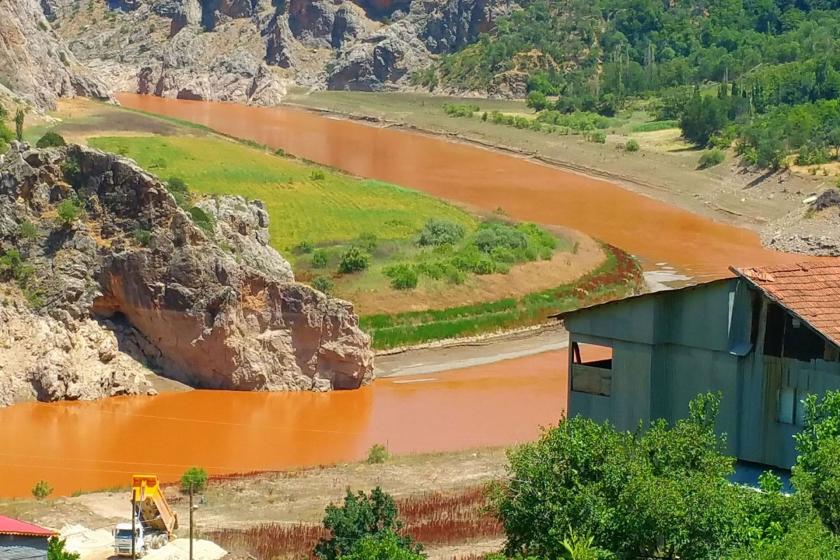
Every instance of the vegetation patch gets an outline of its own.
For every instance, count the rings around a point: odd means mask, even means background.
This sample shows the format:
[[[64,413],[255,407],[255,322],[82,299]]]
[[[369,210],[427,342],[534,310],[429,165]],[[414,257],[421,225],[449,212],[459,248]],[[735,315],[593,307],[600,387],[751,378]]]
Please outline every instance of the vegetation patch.
[[[511,298],[448,309],[364,316],[360,319],[362,328],[371,334],[375,348],[386,349],[443,339],[460,337],[542,323],[553,314],[632,294],[640,288],[642,283],[641,270],[637,262],[627,254],[613,247],[605,245],[604,250],[608,256],[602,265],[574,282],[552,289],[528,294],[518,298]]]

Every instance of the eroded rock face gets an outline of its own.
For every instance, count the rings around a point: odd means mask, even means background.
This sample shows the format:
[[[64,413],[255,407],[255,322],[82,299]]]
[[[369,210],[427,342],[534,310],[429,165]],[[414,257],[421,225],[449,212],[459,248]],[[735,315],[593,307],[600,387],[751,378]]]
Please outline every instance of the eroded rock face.
[[[59,149],[31,150],[16,146],[0,166],[0,251],[19,246],[35,272],[26,290],[40,295],[40,314],[68,326],[93,318],[127,323],[143,337],[138,346],[147,361],[165,375],[196,387],[248,390],[322,390],[358,387],[372,380],[372,354],[369,337],[360,331],[351,305],[294,282],[289,264],[267,244],[268,215],[260,204],[236,198],[202,202],[201,207],[216,218],[215,230],[207,233],[196,227],[159,181],[126,159],[77,146]],[[84,216],[60,226],[54,217],[58,204],[77,198],[84,207]],[[34,224],[38,234],[21,239],[20,223]]]
[[[103,26],[85,26],[85,12],[79,9],[81,0],[41,0],[61,25],[59,31],[77,56],[96,71],[112,88],[179,98],[233,101],[269,105],[281,101],[289,83],[315,88],[378,90],[410,87],[410,72],[428,67],[434,56],[461,48],[493,25],[494,20],[518,4],[512,0],[113,0]]]
[[[45,5],[54,15],[68,7],[58,0],[44,0],[44,7],[38,0],[0,0],[0,81],[18,95],[40,109],[54,108],[56,100],[60,97],[72,97],[78,95],[104,99],[108,97],[108,90],[89,70],[82,66],[54,32],[44,14]]]

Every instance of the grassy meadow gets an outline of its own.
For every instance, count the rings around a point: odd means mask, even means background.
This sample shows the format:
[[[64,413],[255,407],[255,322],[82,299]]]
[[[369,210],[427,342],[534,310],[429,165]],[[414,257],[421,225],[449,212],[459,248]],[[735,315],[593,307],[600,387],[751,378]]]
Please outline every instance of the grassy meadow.
[[[471,229],[476,222],[469,214],[453,206],[423,194],[378,181],[360,179],[322,167],[278,155],[243,144],[214,137],[174,136],[153,136],[131,137],[92,137],[87,143],[96,148],[125,155],[137,161],[141,166],[165,180],[170,177],[181,177],[195,193],[207,195],[235,194],[264,201],[270,216],[270,236],[273,247],[284,253],[289,253],[301,243],[328,244],[352,240],[371,233],[381,240],[403,239],[419,231],[430,217],[446,218]]]

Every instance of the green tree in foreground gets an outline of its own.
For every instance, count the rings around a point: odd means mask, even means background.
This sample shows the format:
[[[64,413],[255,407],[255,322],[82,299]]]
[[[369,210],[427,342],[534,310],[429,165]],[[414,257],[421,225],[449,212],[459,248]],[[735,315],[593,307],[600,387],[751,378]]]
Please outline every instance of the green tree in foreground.
[[[348,554],[338,557],[344,560],[422,560],[426,556],[413,548],[405,545],[402,538],[392,532],[387,532],[380,535],[364,537],[356,543]]]
[[[56,537],[51,537],[48,542],[47,560],[78,560],[80,556],[78,553],[69,552],[65,548],[66,543],[64,539],[60,539]]]
[[[188,493],[191,487],[194,492],[201,492],[206,489],[208,482],[208,474],[203,468],[197,467],[189,467],[183,474],[180,480],[181,488],[183,492]]]
[[[510,452],[510,481],[495,499],[507,536],[507,552],[549,560],[567,558],[570,540],[574,533],[592,538],[590,546],[609,551],[621,559],[651,558],[670,559],[717,560],[755,540],[787,532],[792,525],[802,520],[801,500],[782,499],[778,489],[763,494],[729,483],[728,478],[733,471],[734,459],[723,454],[726,440],[716,435],[714,428],[720,397],[706,393],[692,401],[688,418],[671,425],[662,420],[654,421],[648,429],[630,433],[617,431],[610,425],[579,417],[568,419],[543,434],[539,441]]]
[[[393,498],[377,487],[368,495],[363,492],[353,493],[348,490],[342,506],[328,505],[322,525],[331,532],[329,537],[321,540],[314,549],[314,555],[321,560],[333,560],[349,556],[353,558],[369,558],[362,555],[358,546],[373,550],[381,550],[393,544],[397,549],[419,554],[422,548],[412,543],[411,539],[399,535],[402,525],[397,518],[397,509]],[[367,539],[372,539],[377,542],[359,542]],[[403,556],[408,560],[417,556]]]
[[[367,269],[369,265],[370,259],[369,255],[358,248],[354,246],[349,248],[342,254],[339,266],[339,272],[343,274],[347,274],[361,271]]]

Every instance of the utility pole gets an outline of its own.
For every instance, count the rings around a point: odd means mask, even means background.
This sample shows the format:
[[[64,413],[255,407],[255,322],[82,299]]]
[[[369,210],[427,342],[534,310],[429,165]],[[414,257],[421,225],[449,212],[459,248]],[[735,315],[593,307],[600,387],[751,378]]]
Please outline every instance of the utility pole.
[[[136,539],[135,535],[136,529],[136,504],[135,491],[132,487],[132,498],[131,502],[132,506],[131,519],[132,524],[131,533],[131,556],[132,560],[136,560],[136,556],[135,543]]]
[[[193,528],[194,530],[193,517],[194,510],[193,501],[193,483],[191,480],[189,487],[189,560],[193,560]]]

